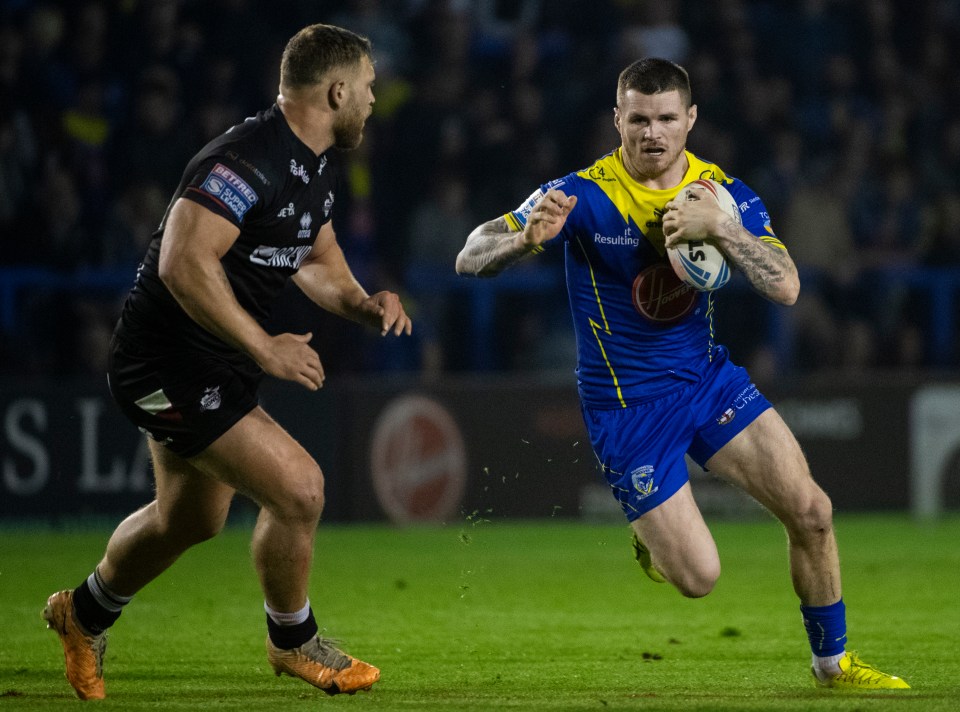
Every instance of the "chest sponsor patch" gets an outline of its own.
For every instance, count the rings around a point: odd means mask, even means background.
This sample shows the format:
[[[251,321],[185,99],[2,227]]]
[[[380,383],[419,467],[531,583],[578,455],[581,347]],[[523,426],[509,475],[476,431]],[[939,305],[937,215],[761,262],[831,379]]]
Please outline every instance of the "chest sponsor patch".
[[[312,249],[311,245],[279,247],[262,245],[253,250],[249,258],[250,262],[259,265],[268,267],[292,269],[296,270]]]
[[[637,312],[650,322],[666,326],[678,322],[690,313],[697,300],[697,292],[678,278],[669,265],[659,263],[642,270],[634,280],[632,292],[632,301]]]
[[[259,199],[258,194],[241,178],[223,164],[217,163],[208,175],[200,187],[201,190],[225,205],[240,222],[246,213]]]

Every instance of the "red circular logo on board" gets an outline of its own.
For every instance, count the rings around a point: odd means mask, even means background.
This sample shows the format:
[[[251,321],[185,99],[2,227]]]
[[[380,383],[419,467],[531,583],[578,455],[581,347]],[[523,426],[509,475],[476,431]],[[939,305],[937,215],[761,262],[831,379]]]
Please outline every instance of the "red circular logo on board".
[[[637,311],[648,321],[662,325],[674,324],[689,314],[696,304],[698,295],[695,289],[680,280],[668,264],[659,263],[642,270],[634,280],[632,294],[633,303]]]
[[[432,399],[421,396],[408,395],[394,399],[379,415],[374,426],[371,447],[371,467],[374,490],[380,504],[392,521],[399,523],[447,521],[457,513],[466,484],[466,459],[464,443],[459,428],[447,409]]]

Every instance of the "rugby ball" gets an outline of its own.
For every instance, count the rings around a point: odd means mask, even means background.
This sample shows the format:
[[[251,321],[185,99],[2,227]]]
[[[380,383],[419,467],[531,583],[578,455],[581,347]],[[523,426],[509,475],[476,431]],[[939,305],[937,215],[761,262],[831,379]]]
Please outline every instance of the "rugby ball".
[[[721,288],[729,281],[732,271],[722,251],[709,240],[702,240],[683,243],[666,251],[673,270],[682,281],[701,291],[711,291]],[[684,186],[674,200],[687,201],[700,200],[705,193],[716,201],[726,214],[742,225],[742,220],[739,208],[735,200],[720,183],[707,179],[699,179]],[[695,190],[694,187],[699,187],[704,190]]]

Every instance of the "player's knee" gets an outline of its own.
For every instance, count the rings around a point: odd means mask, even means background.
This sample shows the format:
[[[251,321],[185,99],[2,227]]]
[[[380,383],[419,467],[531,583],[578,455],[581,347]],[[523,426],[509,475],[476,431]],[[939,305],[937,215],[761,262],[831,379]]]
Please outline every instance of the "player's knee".
[[[674,585],[683,596],[690,598],[699,598],[708,595],[713,589],[720,575],[720,566],[718,562],[710,562],[695,568],[690,568],[686,570],[673,580]]]
[[[828,496],[819,487],[815,487],[803,497],[794,509],[792,526],[793,532],[809,537],[822,536],[832,531],[833,525],[833,512],[832,503]]]
[[[808,518],[812,527],[819,531],[827,531],[832,529],[833,515],[832,503],[828,496],[820,489],[813,498],[808,509]]]
[[[324,478],[320,468],[312,459],[298,463],[297,472],[294,476],[287,479],[287,487],[281,502],[281,513],[284,519],[295,521],[314,522],[320,519],[324,505]]]
[[[182,537],[188,545],[192,546],[209,540],[218,535],[223,530],[224,522],[219,520],[205,520],[201,519],[193,522],[189,528],[182,530]]]
[[[225,524],[225,516],[204,516],[195,512],[186,513],[161,518],[161,534],[167,539],[176,541],[185,549],[213,538],[221,532]]]

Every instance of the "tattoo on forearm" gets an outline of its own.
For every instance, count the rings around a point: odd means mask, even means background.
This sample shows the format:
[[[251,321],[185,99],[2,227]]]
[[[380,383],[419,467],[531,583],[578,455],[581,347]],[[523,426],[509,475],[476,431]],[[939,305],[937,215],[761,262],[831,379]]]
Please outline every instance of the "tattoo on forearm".
[[[481,225],[471,234],[461,255],[461,261],[467,272],[478,274],[496,274],[529,254],[524,250],[518,250],[515,242],[503,238],[515,235],[504,218],[501,217]]]
[[[783,283],[786,279],[787,263],[788,257],[785,251],[771,246],[760,240],[740,240],[733,243],[733,258],[737,265],[754,287],[763,293],[767,293],[770,287]],[[722,226],[723,232],[733,238],[739,233],[740,228],[735,221],[731,220]]]

